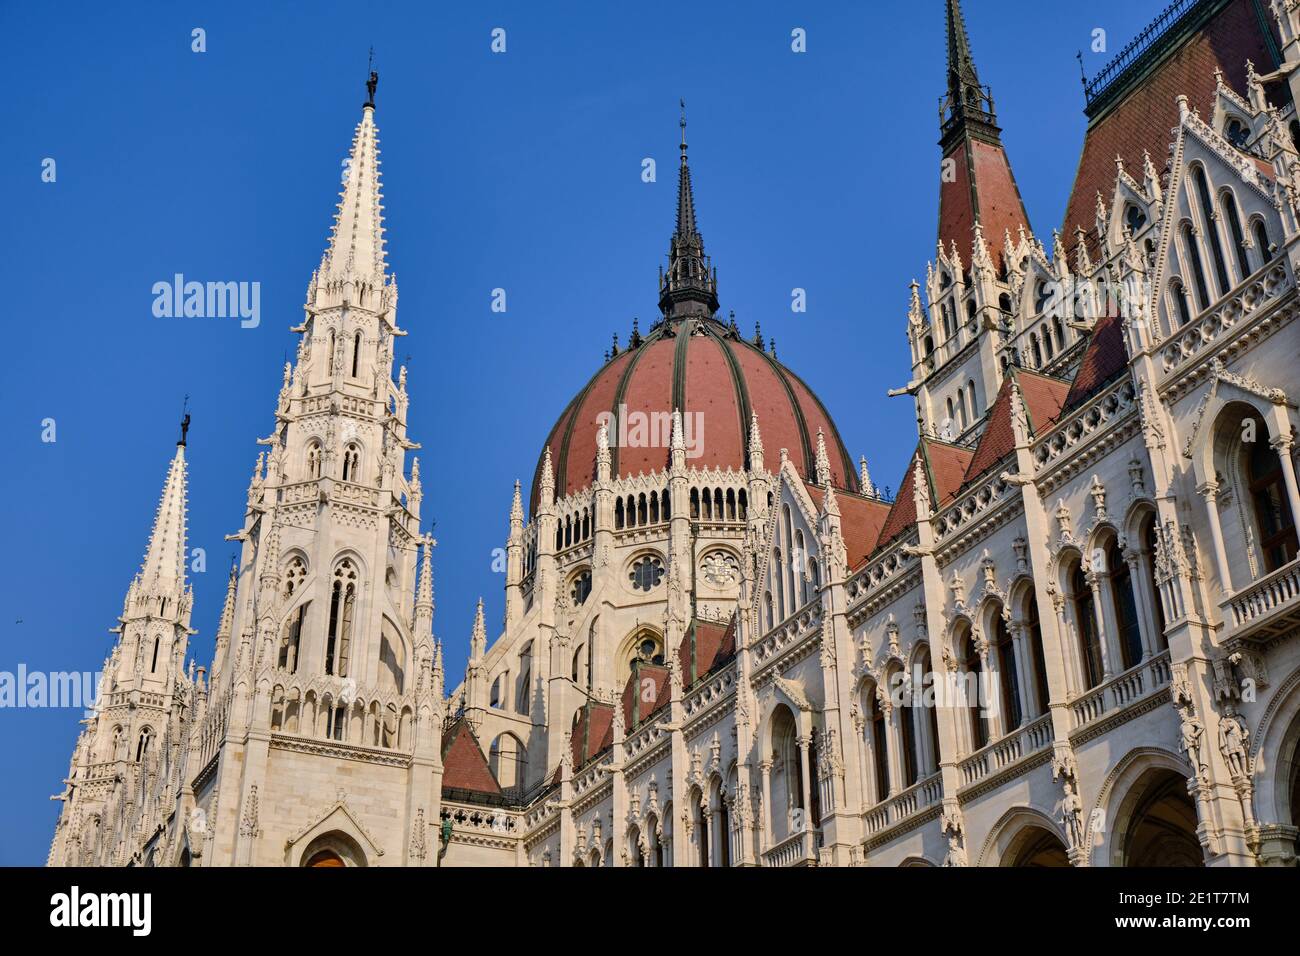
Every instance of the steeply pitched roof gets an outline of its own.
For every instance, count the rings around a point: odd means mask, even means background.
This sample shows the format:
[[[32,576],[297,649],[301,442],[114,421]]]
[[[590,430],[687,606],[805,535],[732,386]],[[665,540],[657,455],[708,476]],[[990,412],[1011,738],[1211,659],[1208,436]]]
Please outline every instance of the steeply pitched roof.
[[[454,723],[442,736],[442,759],[444,767],[442,786],[444,790],[455,789],[501,796],[502,790],[492,772],[476,736],[466,720],[462,718]]]
[[[1122,319],[1118,316],[1111,316],[1099,320],[1092,330],[1077,372],[1064,403],[1064,410],[1069,411],[1081,405],[1124,372],[1128,365],[1128,357],[1123,338]]]
[[[968,483],[982,475],[1012,452],[1015,446],[1010,407],[1011,385],[1013,378],[1019,385],[1028,417],[1031,433],[1038,435],[1049,429],[1058,417],[1070,388],[1069,382],[1013,367],[1004,380],[988,416],[987,424],[964,476],[964,482]]]
[[[689,687],[702,676],[731,659],[735,652],[735,616],[726,624],[697,619],[693,620],[679,648],[679,658],[684,686]]]
[[[918,456],[922,459],[930,488],[931,509],[937,509],[953,499],[959,490],[974,453],[971,449],[946,443],[932,438],[923,438],[918,444],[917,450],[909,461],[908,467],[900,486],[899,491],[879,536],[879,545],[883,546],[915,524],[916,519],[914,469]]]
[[[841,534],[844,540],[849,568],[855,569],[864,562],[875,548],[892,507],[890,503],[874,498],[868,498],[847,492],[837,491],[836,498],[841,516]],[[820,486],[804,483],[808,492],[818,510],[824,507],[825,491]]]

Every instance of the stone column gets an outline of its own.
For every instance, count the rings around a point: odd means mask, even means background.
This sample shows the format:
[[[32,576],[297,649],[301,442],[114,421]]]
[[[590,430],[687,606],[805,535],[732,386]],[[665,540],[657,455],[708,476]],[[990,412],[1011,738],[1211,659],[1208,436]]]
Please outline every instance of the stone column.
[[[1275,450],[1279,458],[1289,501],[1293,522],[1300,522],[1300,491],[1297,486],[1297,480],[1291,453],[1293,442],[1289,433],[1283,432],[1270,442],[1270,446]]]
[[[797,739],[800,756],[801,779],[800,783],[803,801],[804,845],[806,859],[812,859],[814,855],[814,847],[813,842],[814,836],[811,821],[811,796],[809,754],[810,737],[800,734]]]
[[[1038,713],[1039,707],[1037,703],[1031,664],[1032,656],[1027,644],[1028,638],[1027,627],[1018,622],[1009,626],[1014,657],[1016,664],[1017,690],[1021,709],[1021,727],[1030,722],[1032,715]]]
[[[1224,544],[1217,502],[1218,483],[1211,480],[1202,484],[1197,490],[1205,499],[1209,519],[1209,523],[1218,574],[1225,596],[1233,593],[1230,569]],[[1288,487],[1289,493],[1293,494],[1294,482],[1294,474],[1292,473]]]
[[[1094,608],[1094,620],[1098,633],[1098,642],[1102,659],[1102,683],[1107,680],[1116,673],[1115,663],[1119,658],[1116,648],[1112,647],[1112,628],[1107,625],[1109,617],[1104,599],[1103,576],[1094,570],[1089,570],[1086,574],[1086,580],[1090,589]]]
[[[761,827],[763,832],[760,842],[760,854],[771,846],[773,831],[771,809],[772,804],[771,781],[771,771],[773,763],[770,757],[760,761],[759,765],[761,777],[762,811]]]

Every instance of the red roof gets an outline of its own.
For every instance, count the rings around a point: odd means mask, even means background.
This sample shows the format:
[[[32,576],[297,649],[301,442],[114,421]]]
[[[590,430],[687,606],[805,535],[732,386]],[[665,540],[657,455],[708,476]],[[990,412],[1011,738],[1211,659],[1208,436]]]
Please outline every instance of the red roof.
[[[1013,377],[1020,387],[1028,418],[1031,434],[1040,435],[1057,420],[1070,388],[1070,383],[1013,366],[1004,380],[989,414],[988,421],[964,477],[965,482],[969,482],[982,475],[1012,452],[1015,446],[1010,407],[1011,384]]]
[[[1260,74],[1271,72],[1277,65],[1263,23],[1271,34],[1275,29],[1272,16],[1258,0],[1233,0],[1185,38],[1173,44],[1149,74],[1093,119],[1088,129],[1061,232],[1073,249],[1076,228],[1086,231],[1091,254],[1098,255],[1095,227],[1096,194],[1100,192],[1108,209],[1116,179],[1116,156],[1121,157],[1129,174],[1140,180],[1145,150],[1159,169],[1166,168],[1171,130],[1179,124],[1176,96],[1187,94],[1190,106],[1207,118],[1211,115],[1216,80],[1214,70],[1222,70],[1226,83],[1243,95],[1246,89],[1246,60],[1251,59]],[[1281,85],[1269,91],[1271,101],[1281,107],[1290,97]]]
[[[946,252],[954,241],[964,264],[969,267],[973,253],[973,225],[979,221],[986,245],[996,264],[1001,267],[1004,233],[1009,232],[1014,239],[1022,225],[1028,230],[1028,220],[1004,147],[966,135],[959,139],[946,158],[954,159],[952,178],[941,177],[938,236]]]
[[[473,731],[465,720],[460,719],[444,733],[442,743],[442,759],[444,767],[442,785],[444,789],[458,789],[500,796],[502,790],[494,776]]]
[[[779,450],[786,447],[792,462],[802,475],[812,475],[818,430],[825,432],[834,485],[856,491],[857,481],[852,462],[826,409],[802,380],[767,353],[739,337],[726,325],[715,320],[675,319],[660,323],[641,343],[607,362],[567,407],[546,439],[551,451],[558,498],[590,486],[594,477],[597,431],[604,416],[626,409],[620,429],[610,428],[612,470],[620,477],[665,470],[669,464],[670,416],[676,407],[692,418],[684,421],[688,446],[687,466],[742,470],[746,467],[750,413],[757,414],[769,469],[779,460]],[[536,512],[541,474],[540,458],[532,489],[532,509]],[[701,435],[693,433],[693,421],[700,422]]]
[[[701,677],[732,658],[735,652],[735,637],[736,621],[735,616],[726,624],[694,619],[679,648],[679,658],[684,686],[689,687]]]
[[[916,520],[914,470],[919,455],[924,462],[929,486],[932,510],[939,508],[953,499],[959,490],[974,453],[971,449],[945,443],[933,438],[923,438],[911,459],[895,500],[879,536],[879,544],[884,545],[914,525]]]
[[[892,507],[890,503],[846,492],[837,492],[836,499],[841,514],[841,534],[844,540],[849,568],[855,569],[862,564],[875,548]],[[825,492],[823,488],[806,482],[807,490],[819,512],[824,505]]]
[[[1128,357],[1123,337],[1122,320],[1118,315],[1099,319],[1092,331],[1079,367],[1064,405],[1067,411],[1078,407],[1124,372],[1128,365]]]

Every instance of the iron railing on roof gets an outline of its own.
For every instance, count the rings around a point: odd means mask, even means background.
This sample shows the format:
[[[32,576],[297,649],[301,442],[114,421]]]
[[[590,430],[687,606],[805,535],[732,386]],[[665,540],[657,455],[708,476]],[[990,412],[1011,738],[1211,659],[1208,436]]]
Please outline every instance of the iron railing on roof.
[[[1152,50],[1158,41],[1184,20],[1194,9],[1202,4],[1204,0],[1174,0],[1136,37],[1129,43],[1099,72],[1084,83],[1086,103],[1089,107],[1104,94],[1115,80]]]

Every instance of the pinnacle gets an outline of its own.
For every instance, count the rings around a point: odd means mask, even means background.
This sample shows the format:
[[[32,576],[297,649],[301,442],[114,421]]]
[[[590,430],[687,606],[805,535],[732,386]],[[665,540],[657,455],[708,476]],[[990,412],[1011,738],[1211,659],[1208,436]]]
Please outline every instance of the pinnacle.
[[[184,589],[186,554],[186,478],[185,445],[178,444],[168,472],[138,580],[147,594],[172,596]]]

